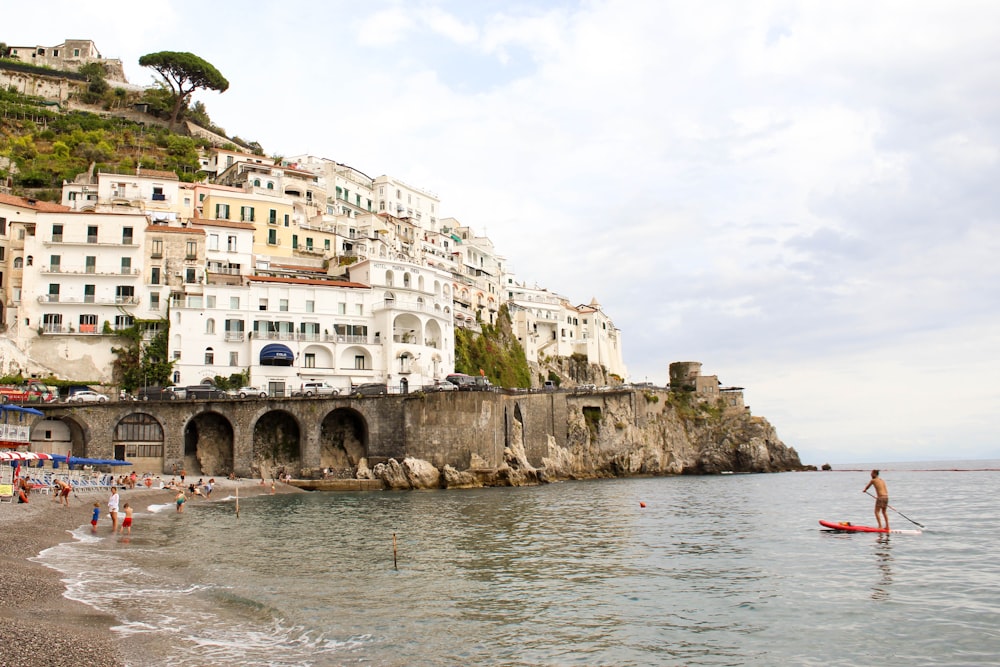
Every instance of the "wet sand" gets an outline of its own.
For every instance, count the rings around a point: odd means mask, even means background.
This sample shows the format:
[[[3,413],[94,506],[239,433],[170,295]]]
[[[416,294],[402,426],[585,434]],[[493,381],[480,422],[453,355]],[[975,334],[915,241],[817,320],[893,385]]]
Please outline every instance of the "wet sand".
[[[108,492],[86,491],[71,495],[69,509],[54,502],[49,494],[33,493],[28,504],[0,503],[0,665],[7,667],[74,664],[89,667],[126,666],[124,643],[110,630],[116,619],[63,596],[66,590],[57,571],[30,560],[46,549],[73,539],[69,532],[90,523],[94,501],[101,504],[101,515],[97,534],[110,537],[112,532],[106,508]],[[121,504],[130,503],[137,513],[144,512],[149,505],[168,503],[174,499],[176,492],[168,490],[138,488],[120,490]],[[213,501],[189,498],[186,509],[201,502],[213,502],[233,494],[238,486],[241,498],[271,492],[270,485],[262,486],[255,480],[232,481],[222,480],[213,486]],[[301,491],[279,483],[275,490],[280,493]],[[125,516],[119,511],[119,521]]]

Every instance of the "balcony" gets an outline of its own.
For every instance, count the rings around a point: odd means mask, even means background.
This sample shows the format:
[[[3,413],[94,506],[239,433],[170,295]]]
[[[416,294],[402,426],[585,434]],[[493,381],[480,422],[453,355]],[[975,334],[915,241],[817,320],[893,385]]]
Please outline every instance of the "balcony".
[[[245,333],[241,331],[226,331],[223,339],[227,342],[243,342],[245,339]]]
[[[140,299],[134,296],[126,296],[104,297],[98,298],[93,295],[75,296],[70,296],[54,294],[42,295],[36,297],[39,303],[67,305],[139,305]]]

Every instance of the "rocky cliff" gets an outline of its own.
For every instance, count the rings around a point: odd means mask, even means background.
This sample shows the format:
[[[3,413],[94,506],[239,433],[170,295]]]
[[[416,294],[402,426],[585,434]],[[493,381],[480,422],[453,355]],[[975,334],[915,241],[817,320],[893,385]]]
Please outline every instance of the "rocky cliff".
[[[554,432],[525,437],[526,431],[538,431],[528,418],[517,418],[531,408],[518,404],[499,465],[489,466],[474,455],[464,471],[448,464],[437,466],[418,455],[394,458],[368,469],[367,464],[359,468],[359,477],[380,479],[391,489],[403,489],[525,485],[571,479],[688,474],[717,474],[731,472],[776,472],[804,469],[796,451],[782,442],[773,426],[764,418],[751,415],[746,409],[727,409],[721,404],[695,400],[689,395],[660,391],[626,391],[600,394],[570,394],[553,399],[553,403],[565,404],[565,433],[561,425]]]

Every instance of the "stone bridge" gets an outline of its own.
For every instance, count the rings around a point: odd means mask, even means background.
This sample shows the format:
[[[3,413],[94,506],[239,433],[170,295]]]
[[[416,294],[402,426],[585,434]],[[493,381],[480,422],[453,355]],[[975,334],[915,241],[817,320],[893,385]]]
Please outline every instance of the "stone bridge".
[[[589,394],[549,393],[457,392],[361,397],[235,399],[152,402],[119,402],[71,406],[63,404],[41,407],[44,417],[36,417],[32,425],[32,446],[37,451],[70,451],[73,456],[129,460],[136,471],[170,475],[184,470],[189,476],[224,476],[232,472],[241,477],[271,476],[281,469],[296,477],[316,477],[327,467],[338,476],[353,477],[363,458],[369,466],[391,458],[415,457],[442,468],[447,464],[458,470],[497,469],[504,462],[504,449],[514,441],[522,443],[529,462],[539,468],[551,445],[567,446],[570,413],[598,415],[617,404],[636,416],[635,392],[624,390]]]

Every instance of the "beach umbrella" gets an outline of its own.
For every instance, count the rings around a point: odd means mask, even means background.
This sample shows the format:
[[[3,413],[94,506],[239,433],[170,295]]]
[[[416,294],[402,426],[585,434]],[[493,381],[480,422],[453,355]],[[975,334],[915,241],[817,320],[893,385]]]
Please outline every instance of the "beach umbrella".
[[[41,461],[46,460],[53,460],[54,456],[49,454],[32,452],[0,451],[0,461],[20,461],[37,460]]]

